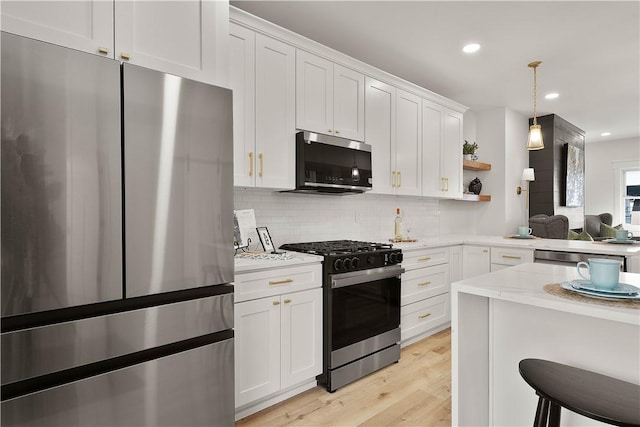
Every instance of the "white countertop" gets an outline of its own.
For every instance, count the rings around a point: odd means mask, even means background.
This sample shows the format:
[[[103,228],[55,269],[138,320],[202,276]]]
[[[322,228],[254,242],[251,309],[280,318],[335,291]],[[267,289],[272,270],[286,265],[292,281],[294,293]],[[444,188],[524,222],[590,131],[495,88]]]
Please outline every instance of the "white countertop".
[[[546,284],[559,283],[576,279],[580,279],[575,267],[569,267],[553,265],[526,263],[490,273],[459,281],[452,284],[452,292],[460,292],[536,306],[556,310],[632,324],[640,326],[640,310],[636,309],[608,306],[584,302],[574,301],[549,294],[542,289]],[[620,282],[640,287],[640,274],[628,273],[620,273]]]
[[[534,238],[536,239],[521,239],[507,238],[503,236],[481,235],[442,235],[442,236],[419,238],[417,242],[405,243],[394,243],[394,247],[406,250],[412,250],[433,247],[464,244],[471,245],[485,245],[516,248],[541,249],[568,252],[620,255],[627,256],[640,255],[640,243],[630,245],[622,244],[613,244],[602,242],[592,242],[572,240],[550,239]]]
[[[279,268],[309,264],[320,263],[322,262],[323,258],[322,256],[293,252],[285,252],[294,257],[290,259],[282,259],[274,257],[268,257],[268,253],[266,259],[254,259],[235,256],[235,273],[251,272],[263,270],[267,270],[275,268]]]

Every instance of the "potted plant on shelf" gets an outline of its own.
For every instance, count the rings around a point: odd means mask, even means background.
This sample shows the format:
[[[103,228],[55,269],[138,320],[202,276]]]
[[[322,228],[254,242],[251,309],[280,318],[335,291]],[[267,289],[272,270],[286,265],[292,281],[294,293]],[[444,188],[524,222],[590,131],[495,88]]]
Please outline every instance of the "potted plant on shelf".
[[[478,147],[477,143],[475,141],[472,145],[466,140],[465,139],[463,146],[463,151],[464,159],[467,160],[472,160],[475,153]]]

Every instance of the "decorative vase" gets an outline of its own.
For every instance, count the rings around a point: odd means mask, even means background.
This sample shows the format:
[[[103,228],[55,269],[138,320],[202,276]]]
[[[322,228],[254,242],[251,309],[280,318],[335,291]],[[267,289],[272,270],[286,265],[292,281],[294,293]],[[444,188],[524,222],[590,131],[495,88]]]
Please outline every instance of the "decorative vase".
[[[471,181],[468,188],[470,192],[471,192],[477,195],[480,194],[482,188],[482,184],[480,180],[476,177],[475,179]]]
[[[465,160],[471,161],[472,159],[472,154],[463,154],[464,161]]]

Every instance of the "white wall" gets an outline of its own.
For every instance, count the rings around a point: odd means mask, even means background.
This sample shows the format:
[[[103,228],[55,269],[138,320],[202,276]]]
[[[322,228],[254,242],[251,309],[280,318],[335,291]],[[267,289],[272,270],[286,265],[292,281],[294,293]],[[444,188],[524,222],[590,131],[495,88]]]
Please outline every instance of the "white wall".
[[[599,214],[605,212],[613,213],[614,207],[614,174],[613,163],[623,161],[636,161],[640,164],[640,138],[633,138],[599,142],[589,144],[587,136],[587,142],[585,146],[585,214]]]

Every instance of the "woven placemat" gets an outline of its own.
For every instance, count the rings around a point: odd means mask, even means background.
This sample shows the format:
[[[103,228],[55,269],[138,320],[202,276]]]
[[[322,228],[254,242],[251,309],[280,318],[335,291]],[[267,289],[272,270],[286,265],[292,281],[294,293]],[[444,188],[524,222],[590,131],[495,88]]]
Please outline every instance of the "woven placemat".
[[[616,307],[636,309],[640,309],[640,300],[621,299],[617,300],[591,297],[567,290],[561,287],[561,285],[557,283],[549,284],[544,286],[544,291],[552,295],[571,300],[587,303]]]

